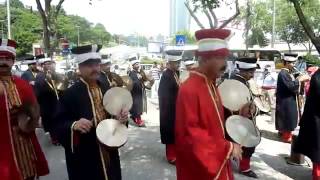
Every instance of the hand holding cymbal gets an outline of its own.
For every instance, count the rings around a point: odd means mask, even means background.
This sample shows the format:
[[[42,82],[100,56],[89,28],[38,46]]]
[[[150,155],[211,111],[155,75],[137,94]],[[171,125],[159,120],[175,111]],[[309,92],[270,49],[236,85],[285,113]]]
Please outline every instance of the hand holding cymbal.
[[[117,120],[121,121],[120,122],[120,123],[125,124],[127,123],[128,119],[129,112],[124,110],[121,110],[120,114],[117,116]]]
[[[249,102],[250,103],[247,103],[241,107],[241,109],[239,111],[239,115],[244,116],[242,117],[250,118],[252,115],[256,110],[255,105],[253,103]]]
[[[232,156],[231,157],[235,159],[240,160],[242,159],[242,150],[241,145],[234,143],[233,144]]]

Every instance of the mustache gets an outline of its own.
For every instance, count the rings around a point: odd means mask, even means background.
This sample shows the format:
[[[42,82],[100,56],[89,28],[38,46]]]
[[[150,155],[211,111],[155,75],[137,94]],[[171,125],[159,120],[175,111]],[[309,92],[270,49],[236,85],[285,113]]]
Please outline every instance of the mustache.
[[[97,71],[93,71],[95,72],[91,72],[90,75],[95,75],[100,73]]]
[[[5,64],[0,64],[0,68],[9,68],[9,65]]]

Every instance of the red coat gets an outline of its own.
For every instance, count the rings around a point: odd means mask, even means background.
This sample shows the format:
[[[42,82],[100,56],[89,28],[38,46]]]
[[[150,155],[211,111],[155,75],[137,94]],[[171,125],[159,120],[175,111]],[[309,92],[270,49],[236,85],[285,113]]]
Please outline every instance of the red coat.
[[[223,107],[221,103],[220,97],[215,86],[210,86],[214,83],[208,80],[204,75],[197,72],[191,72],[189,79],[184,82],[180,87],[176,105],[176,127],[175,125],[177,156],[176,167],[178,180],[211,180],[215,179],[220,180],[233,180],[233,176],[231,167],[231,163],[229,159],[234,145],[225,138]]]
[[[10,116],[7,101],[6,94],[0,92],[0,147],[1,151],[0,156],[0,174],[1,180],[22,180],[16,160],[13,147],[14,147],[12,140],[11,133]],[[48,174],[49,170],[47,162],[36,137],[35,132],[30,134],[37,158],[36,166],[38,175],[41,176]],[[36,100],[33,91],[32,87],[25,81],[19,78],[14,77],[14,81],[16,85],[22,104],[25,102],[31,102],[36,103]]]

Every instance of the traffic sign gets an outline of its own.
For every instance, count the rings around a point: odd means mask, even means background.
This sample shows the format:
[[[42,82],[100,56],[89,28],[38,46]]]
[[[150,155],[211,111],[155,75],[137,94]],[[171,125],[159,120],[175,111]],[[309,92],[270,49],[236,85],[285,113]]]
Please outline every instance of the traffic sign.
[[[184,46],[186,42],[186,36],[184,35],[176,35],[176,46]]]

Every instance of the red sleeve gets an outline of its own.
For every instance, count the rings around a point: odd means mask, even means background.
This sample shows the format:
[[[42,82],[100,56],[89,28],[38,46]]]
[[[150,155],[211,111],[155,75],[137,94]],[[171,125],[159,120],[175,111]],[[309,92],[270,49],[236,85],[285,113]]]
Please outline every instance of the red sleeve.
[[[196,158],[204,168],[208,169],[208,173],[214,177],[219,177],[221,170],[225,167],[226,163],[229,159],[233,148],[233,144],[225,139],[220,127],[217,112],[213,112],[212,121],[218,121],[212,124],[217,127],[209,127],[205,120],[201,119],[201,111],[202,107],[200,105],[199,96],[198,98],[199,93],[194,94],[187,90],[187,88],[183,89],[181,88],[179,92],[177,100],[176,113],[176,136],[177,144],[182,145],[184,149],[191,149],[192,156]],[[214,130],[213,134],[208,132],[213,129]]]
[[[36,104],[37,103],[36,99],[32,86],[25,81],[19,78],[15,77],[15,81],[17,88],[18,91],[21,99],[23,103],[27,102],[32,104]]]

